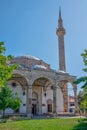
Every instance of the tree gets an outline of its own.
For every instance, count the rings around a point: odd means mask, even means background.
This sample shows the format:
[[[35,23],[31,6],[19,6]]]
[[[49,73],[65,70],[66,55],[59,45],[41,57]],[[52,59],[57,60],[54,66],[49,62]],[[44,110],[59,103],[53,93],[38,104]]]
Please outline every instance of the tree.
[[[9,107],[15,111],[18,110],[21,105],[22,101],[21,103],[20,97],[19,99],[17,92],[16,94],[10,102],[10,103]]]
[[[17,109],[20,107],[21,103],[21,102],[17,95],[14,96],[14,95],[7,85],[7,81],[12,77],[12,74],[15,69],[17,69],[18,65],[16,64],[10,64],[10,63],[13,58],[13,56],[11,55],[6,56],[5,53],[6,49],[4,45],[4,42],[0,42],[0,110],[3,110],[3,118],[5,114],[5,109],[9,107],[16,110]],[[13,107],[12,105],[13,103]]]
[[[84,88],[83,91],[80,92],[78,96],[78,102],[79,100],[78,104],[79,102],[79,107],[83,112],[87,112],[87,88]]]
[[[0,110],[3,110],[3,118],[5,115],[5,109],[8,108],[12,108],[13,110],[17,110],[20,106],[21,105],[21,101],[18,97],[18,96],[13,94],[12,92],[13,91],[9,89],[11,88],[4,86],[6,87],[1,87],[0,90],[1,90],[0,93]]]
[[[13,57],[13,56],[10,55],[6,56],[5,53],[6,49],[4,45],[4,42],[0,42],[0,87],[5,87],[7,84],[8,78],[9,80],[12,76],[12,72],[19,66],[16,64],[9,65],[10,62]]]
[[[83,83],[82,89],[83,88],[87,88],[87,76],[83,76],[85,77],[81,77],[77,79],[74,83],[77,84]],[[84,51],[81,55],[83,59],[84,64],[86,67],[82,70],[87,73],[87,50],[84,50]]]
[[[80,108],[85,112],[86,111],[87,113],[87,100],[83,100],[81,103]]]
[[[80,91],[78,95],[78,104],[80,107],[82,100],[83,102],[84,96],[84,91]]]
[[[83,83],[83,86],[82,84],[83,91],[80,91],[78,97],[78,104],[80,109],[84,111],[87,111],[87,76],[84,76],[79,78],[73,83],[78,84]],[[80,55],[82,56],[85,68],[82,70],[87,73],[87,50],[83,50],[85,51]]]

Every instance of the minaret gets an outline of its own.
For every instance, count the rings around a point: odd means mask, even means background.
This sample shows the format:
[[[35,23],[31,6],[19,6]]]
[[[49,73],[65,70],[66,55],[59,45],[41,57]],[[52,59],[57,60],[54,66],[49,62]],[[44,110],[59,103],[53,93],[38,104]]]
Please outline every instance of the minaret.
[[[65,53],[64,40],[65,30],[63,26],[63,23],[61,15],[61,9],[59,9],[59,14],[58,27],[56,31],[56,33],[58,37],[59,53],[59,70],[61,71],[65,71],[66,73],[66,69],[65,58]]]

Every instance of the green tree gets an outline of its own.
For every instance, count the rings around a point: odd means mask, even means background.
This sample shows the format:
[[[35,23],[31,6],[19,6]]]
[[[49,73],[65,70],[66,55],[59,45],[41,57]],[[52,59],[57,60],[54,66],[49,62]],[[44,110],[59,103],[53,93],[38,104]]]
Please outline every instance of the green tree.
[[[7,86],[7,82],[12,76],[13,71],[16,69],[17,69],[18,65],[16,64],[10,64],[10,63],[13,58],[13,56],[11,55],[6,56],[5,54],[6,50],[5,45],[4,47],[4,42],[0,42],[0,110],[3,110],[3,117],[5,114],[5,109],[9,107],[16,110],[17,108],[18,110],[18,106],[19,108],[21,103],[20,100],[17,95],[14,96],[12,92]],[[14,104],[13,106],[11,105]]]
[[[9,107],[15,111],[19,109],[21,105],[22,101],[21,103],[20,97],[19,99],[17,92],[16,94],[10,102],[10,103]]]
[[[82,89],[83,88],[87,88],[87,76],[84,76],[79,78],[73,83],[78,84],[83,83]],[[85,51],[80,55],[82,56],[85,68],[82,70],[87,73],[87,50],[83,50]]]
[[[5,53],[6,49],[4,45],[4,42],[0,42],[0,87],[5,87],[7,84],[8,78],[9,80],[12,76],[12,72],[19,66],[16,64],[9,65],[11,60],[11,59],[14,57],[10,55],[6,56]]]
[[[78,95],[78,102],[79,108],[83,111],[87,111],[87,88],[84,88],[82,92],[81,90]]]
[[[12,108],[13,110],[17,110],[20,106],[21,105],[21,101],[18,97],[18,96],[13,94],[12,92],[13,91],[9,89],[11,88],[4,86],[6,87],[1,87],[0,90],[1,90],[0,93],[0,110],[3,110],[3,118],[5,115],[5,109],[8,108]]]
[[[87,111],[87,76],[84,76],[79,78],[73,83],[78,84],[83,83],[82,87],[83,91],[80,91],[78,96],[78,100],[79,108],[85,111]],[[82,70],[87,73],[87,50],[83,50],[85,51],[80,55],[82,56],[85,68]]]
[[[87,112],[87,88],[84,88],[84,94],[83,99],[80,103],[80,109],[83,111],[85,112],[83,113]]]
[[[78,95],[78,104],[80,107],[80,105],[84,98],[84,91],[80,91]]]

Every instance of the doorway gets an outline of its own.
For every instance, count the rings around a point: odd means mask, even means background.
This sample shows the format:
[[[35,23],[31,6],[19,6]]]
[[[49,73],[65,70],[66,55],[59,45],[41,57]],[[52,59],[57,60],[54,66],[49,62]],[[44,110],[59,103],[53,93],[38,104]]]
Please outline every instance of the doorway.
[[[32,114],[35,115],[36,115],[36,104],[32,104]]]

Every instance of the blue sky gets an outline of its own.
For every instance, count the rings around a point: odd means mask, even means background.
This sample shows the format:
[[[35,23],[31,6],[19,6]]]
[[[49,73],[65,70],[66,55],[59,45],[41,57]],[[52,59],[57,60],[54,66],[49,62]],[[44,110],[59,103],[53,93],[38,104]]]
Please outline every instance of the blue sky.
[[[56,30],[58,23],[58,16],[59,6],[61,6],[62,15],[64,26],[66,30],[65,42],[66,60],[66,64],[67,72],[78,77],[83,76],[85,73],[82,71],[83,65],[82,57],[80,56],[84,49],[87,49],[87,0],[0,0],[0,41],[4,41],[7,49],[7,54],[11,54],[15,56],[19,55],[28,54],[33,55],[41,59],[50,64],[52,68],[58,70],[58,40],[56,34]]]

